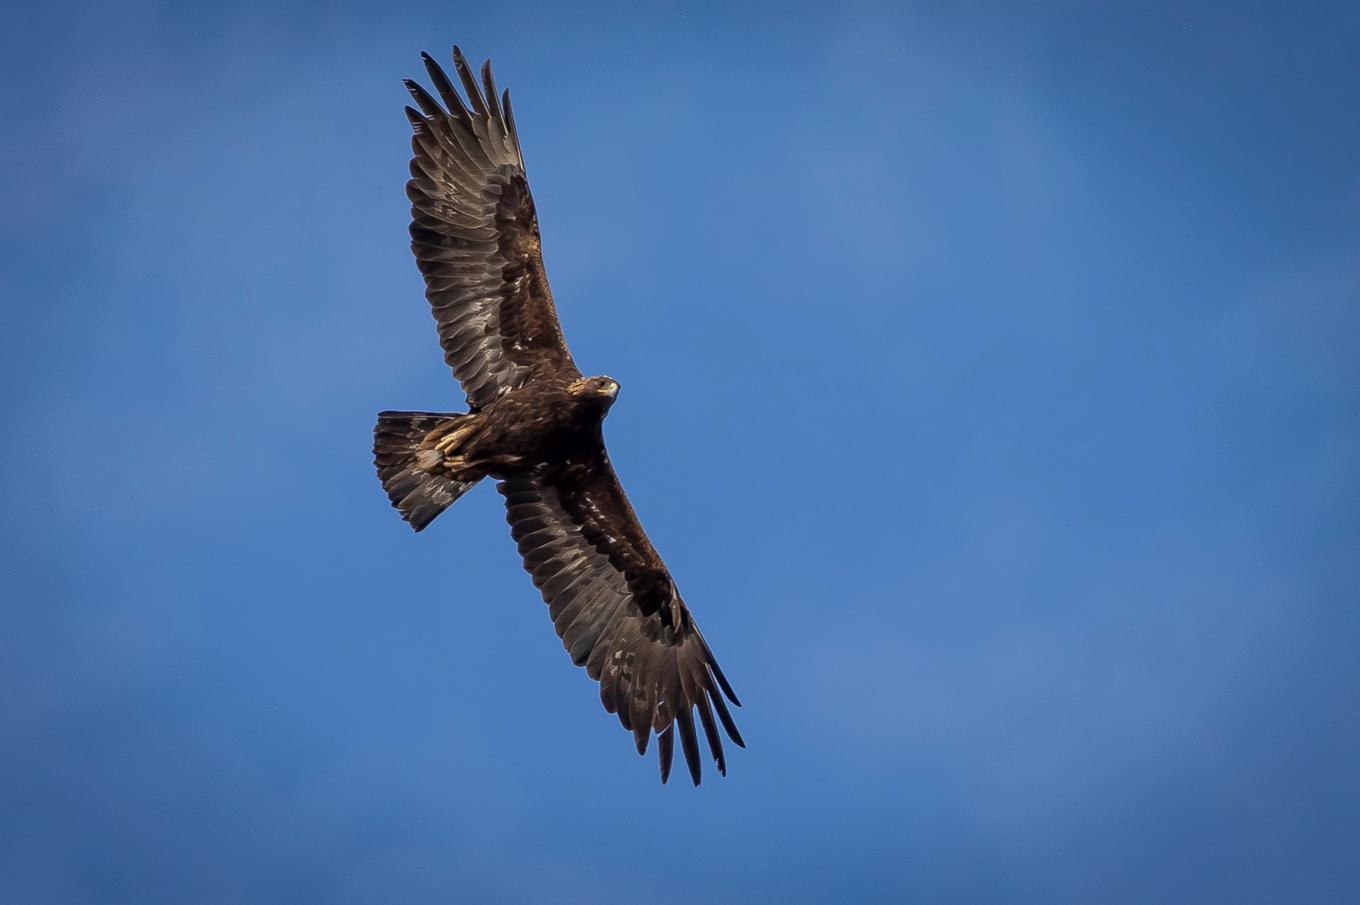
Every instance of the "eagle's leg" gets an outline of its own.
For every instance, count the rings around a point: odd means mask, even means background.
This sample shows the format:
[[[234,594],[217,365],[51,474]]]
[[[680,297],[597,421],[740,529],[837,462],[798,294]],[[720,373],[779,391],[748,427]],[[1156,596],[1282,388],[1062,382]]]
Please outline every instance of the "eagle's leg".
[[[476,431],[476,415],[469,414],[452,418],[429,432],[421,443],[422,447],[417,454],[417,463],[431,472],[442,472],[458,479],[476,481],[485,476],[485,470],[477,468],[466,443]]]

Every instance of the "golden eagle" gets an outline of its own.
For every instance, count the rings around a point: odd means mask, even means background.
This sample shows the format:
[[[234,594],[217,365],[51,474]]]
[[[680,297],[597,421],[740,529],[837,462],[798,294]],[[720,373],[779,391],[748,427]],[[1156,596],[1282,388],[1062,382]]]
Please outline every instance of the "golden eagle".
[[[375,426],[374,455],[379,477],[393,505],[418,532],[481,479],[493,476],[505,501],[512,535],[572,660],[600,683],[601,701],[634,736],[638,752],[644,755],[651,733],[656,732],[662,782],[670,775],[676,725],[690,775],[697,786],[702,774],[693,712],[695,708],[719,773],[726,775],[725,757],[714,716],[737,745],[745,746],[722,697],[740,705],[660,557],[644,532],[611,466],[603,441],[602,423],[620,388],[611,377],[583,377],[566,346],[544,270],[537,219],[526,176],[508,91],[498,97],[488,60],[481,68],[482,89],[458,47],[452,60],[467,97],[466,104],[443,69],[425,53],[421,55],[442,105],[414,80],[404,82],[419,108],[405,108],[415,134],[407,193],[412,203],[411,245],[424,279],[447,363],[467,394],[468,414],[382,411]]]

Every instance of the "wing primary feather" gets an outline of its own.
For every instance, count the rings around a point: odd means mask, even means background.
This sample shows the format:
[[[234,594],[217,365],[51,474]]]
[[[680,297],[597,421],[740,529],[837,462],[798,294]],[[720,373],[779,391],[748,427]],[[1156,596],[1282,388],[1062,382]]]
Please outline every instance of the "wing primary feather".
[[[514,143],[516,153],[523,162],[523,155],[520,145],[514,118],[509,89],[504,90],[502,97],[502,104],[505,115],[507,128]]]
[[[418,111],[408,105],[404,109],[409,122],[417,134],[419,134],[428,128],[428,120]]]
[[[708,656],[708,664],[719,684],[723,692],[732,703],[739,707],[742,705],[716,661],[710,653]]]
[[[741,748],[746,748],[745,743],[733,720],[723,699],[720,695],[711,695],[712,701],[722,724],[729,737]]]
[[[410,79],[404,79],[403,84],[424,113],[430,117],[443,116],[444,111],[429,93],[418,83]]]
[[[459,47],[455,45],[453,49],[453,56],[456,70],[467,94],[469,101],[479,116],[484,117],[488,115],[486,104],[468,63]]]
[[[724,693],[737,707],[743,706],[719,666],[715,657],[703,636],[696,623],[693,630],[703,649],[705,660],[713,673]]]
[[[651,728],[650,721],[644,718],[640,720],[634,719],[633,733],[637,750],[639,755],[645,755],[650,737],[651,733]]]
[[[493,118],[504,121],[504,115],[500,107],[498,94],[493,77],[491,59],[486,59],[483,64],[481,70],[482,81],[486,92],[486,99]]]
[[[720,775],[726,776],[725,759],[720,735],[717,730],[708,700],[708,692],[702,689],[696,700],[702,725],[706,736],[710,751],[713,756]]]
[[[466,120],[467,116],[466,108],[449,78],[443,69],[429,54],[422,52],[421,56],[431,80],[442,99],[450,115]]]
[[[691,708],[689,702],[680,702],[676,715],[676,724],[678,725],[682,748],[685,760],[694,785],[700,785],[701,779],[701,762]]]
[[[639,753],[645,753],[648,742],[652,733],[651,707],[645,694],[639,693],[637,689],[630,686],[628,706],[636,743],[639,747]]]
[[[668,780],[672,766],[674,738],[674,724],[668,726],[663,732],[658,735],[658,751],[660,766],[661,781],[664,785]]]

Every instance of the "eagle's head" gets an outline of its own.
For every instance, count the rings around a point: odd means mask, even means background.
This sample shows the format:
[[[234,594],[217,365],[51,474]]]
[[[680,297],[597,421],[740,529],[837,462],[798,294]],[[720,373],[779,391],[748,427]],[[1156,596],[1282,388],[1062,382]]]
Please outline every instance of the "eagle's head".
[[[595,376],[580,379],[569,386],[568,390],[573,396],[596,404],[607,410],[614,403],[621,385],[613,378],[606,376]]]

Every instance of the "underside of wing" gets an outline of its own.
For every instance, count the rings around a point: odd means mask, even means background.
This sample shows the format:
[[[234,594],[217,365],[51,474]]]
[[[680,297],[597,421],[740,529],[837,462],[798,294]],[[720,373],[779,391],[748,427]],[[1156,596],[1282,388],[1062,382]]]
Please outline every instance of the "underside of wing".
[[[538,221],[527,181],[508,91],[498,98],[489,60],[481,68],[481,87],[458,47],[453,50],[455,68],[467,97],[466,104],[442,68],[427,55],[422,55],[439,100],[414,81],[405,82],[419,109],[406,107],[413,128],[411,176],[406,189],[412,205],[411,245],[423,275],[446,360],[475,408],[547,371],[575,370],[560,327],[543,266]]]
[[[727,770],[718,722],[736,744],[745,747],[724,700],[738,701],[660,559],[642,529],[606,457],[587,464],[576,464],[507,479],[498,486],[507,503],[507,518],[525,564],[548,606],[556,631],[574,661],[599,682],[602,702],[634,736],[639,754],[645,753],[652,732],[657,736],[662,782],[670,776],[676,732],[694,784],[700,783],[701,767],[694,711],[720,775]]]

